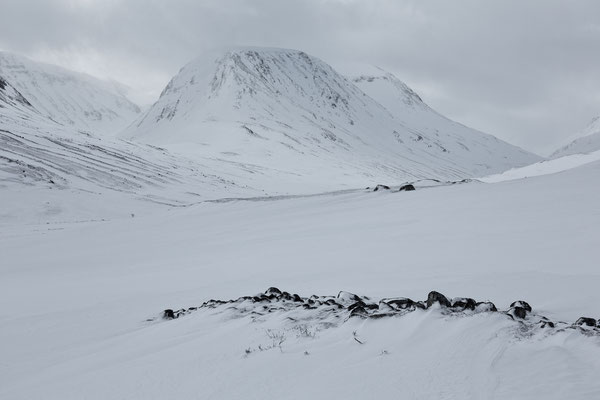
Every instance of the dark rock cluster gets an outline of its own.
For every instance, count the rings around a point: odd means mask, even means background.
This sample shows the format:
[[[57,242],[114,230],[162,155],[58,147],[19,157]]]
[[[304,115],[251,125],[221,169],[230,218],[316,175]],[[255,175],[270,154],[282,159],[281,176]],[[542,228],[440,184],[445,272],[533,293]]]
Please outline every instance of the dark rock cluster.
[[[379,184],[372,190],[375,192],[381,190],[390,190],[390,187],[387,185]]]
[[[451,299],[436,291],[429,292],[426,300],[418,301],[403,297],[384,298],[376,302],[368,297],[342,291],[336,296],[316,296],[304,297],[271,287],[264,292],[253,296],[244,296],[234,300],[210,300],[197,307],[176,310],[166,309],[163,313],[163,319],[175,319],[201,309],[216,309],[233,311],[241,316],[248,315],[259,317],[275,312],[297,311],[304,310],[312,314],[303,314],[307,319],[320,320],[331,317],[345,319],[352,318],[381,318],[399,316],[419,310],[426,310],[436,306],[444,314],[468,315],[485,312],[502,314],[522,324],[527,328],[576,329],[588,335],[600,335],[600,320],[582,316],[574,323],[554,322],[533,312],[532,307],[525,301],[514,301],[506,311],[499,311],[493,303],[488,301],[477,301],[471,298],[458,297]]]

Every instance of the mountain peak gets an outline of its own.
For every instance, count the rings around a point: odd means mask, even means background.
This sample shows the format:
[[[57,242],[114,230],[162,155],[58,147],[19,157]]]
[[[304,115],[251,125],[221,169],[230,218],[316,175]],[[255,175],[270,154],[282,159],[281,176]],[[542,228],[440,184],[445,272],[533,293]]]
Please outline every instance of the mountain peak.
[[[186,144],[185,150],[191,152],[194,143],[201,146],[200,154],[273,168],[288,170],[290,174],[298,174],[299,170],[308,170],[312,174],[328,171],[338,178],[385,175],[393,179],[444,177],[463,178],[490,173],[536,160],[532,155],[497,139],[448,120],[431,110],[416,93],[393,75],[380,69],[376,75],[363,75],[349,80],[322,60],[297,50],[273,48],[238,47],[205,54],[184,66],[169,83],[158,100],[144,116],[122,134],[126,137],[166,146]]]
[[[134,120],[141,110],[123,94],[123,89],[113,82],[108,82],[97,79],[88,75],[68,70],[54,65],[36,62],[22,56],[6,52],[0,52],[0,77],[6,82],[24,98],[36,113],[51,122],[81,130],[103,133],[111,133],[115,134]]]
[[[347,98],[345,78],[341,77],[326,63],[299,50],[276,48],[244,47],[231,47],[208,53],[187,64],[169,83],[162,93],[161,98],[177,98],[180,104],[227,96],[234,100],[231,105],[234,109],[241,110],[248,104],[248,99],[258,106],[261,99],[268,103],[273,99],[284,97],[297,100],[308,98],[312,101],[328,100],[321,103],[325,107],[344,107],[346,103],[343,99]],[[172,119],[178,110],[170,109],[162,113],[158,120],[163,118]],[[316,99],[314,93],[320,95]]]
[[[393,74],[379,67],[373,67],[369,73],[352,76],[350,78],[352,82],[368,93],[372,90],[387,91],[394,90],[386,95],[392,97],[389,101],[391,104],[397,102],[398,100],[411,107],[427,107],[419,95],[407,85]],[[377,99],[382,100],[383,94],[380,94]],[[370,88],[365,90],[368,86]]]

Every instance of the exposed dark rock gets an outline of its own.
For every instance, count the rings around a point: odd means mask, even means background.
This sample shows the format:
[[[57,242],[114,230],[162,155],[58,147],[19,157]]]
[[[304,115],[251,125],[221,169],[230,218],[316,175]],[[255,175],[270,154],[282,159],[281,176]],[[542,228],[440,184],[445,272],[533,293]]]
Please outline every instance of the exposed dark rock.
[[[428,308],[427,305],[427,301],[417,301],[419,302],[415,302],[415,307],[420,309],[424,310]]]
[[[367,316],[370,318],[375,319],[379,319],[389,317],[391,317],[395,315],[394,313],[374,313],[376,314],[371,314]]]
[[[415,185],[409,184],[405,185],[404,185],[399,188],[399,191],[412,191],[416,190],[414,186]]]
[[[175,318],[174,311],[171,309],[165,309],[163,313],[163,318],[166,319],[173,319]]]
[[[498,311],[494,303],[490,302],[478,302],[477,301],[475,310],[482,312],[496,312]]]
[[[381,190],[389,190],[390,188],[390,187],[386,185],[379,184],[372,190],[375,192]]]
[[[362,301],[360,297],[356,294],[344,291],[339,291],[337,297],[341,302],[351,302]]]
[[[265,294],[269,295],[273,294],[274,295],[280,295],[283,293],[278,288],[274,287],[269,287],[265,292]]]
[[[555,328],[555,324],[552,322],[548,320],[544,319],[545,320],[541,320],[537,323],[540,325],[540,328]]]
[[[438,303],[443,307],[450,307],[450,303],[448,299],[442,294],[436,291],[433,291],[429,293],[427,300],[427,308],[431,307],[434,303]]]
[[[362,301],[360,300],[352,304],[348,307],[348,310],[351,311],[359,307],[363,309],[364,310],[366,306],[366,304]]]
[[[361,317],[365,317],[368,315],[366,310],[362,306],[358,306],[353,309],[352,310],[350,313],[350,317],[353,317],[357,316]]]
[[[415,306],[415,302],[412,300],[408,298],[395,298],[391,299],[383,299],[381,302],[390,306],[393,308],[398,309],[405,309],[410,308]]]
[[[464,310],[467,309],[471,310],[475,310],[477,304],[475,300],[471,298],[454,298],[452,302],[452,308],[456,308]]]
[[[510,305],[511,309],[513,307],[519,307],[524,308],[527,312],[531,312],[532,310],[532,308],[527,302],[523,301],[515,301]]]
[[[596,320],[592,318],[586,317],[580,317],[575,323],[575,325],[584,326],[594,327],[597,326]]]
[[[518,306],[514,306],[516,307],[511,307],[511,308],[508,312],[508,314],[514,317],[521,319],[525,319],[527,315],[527,311],[525,308]]]
[[[425,310],[437,303],[444,309],[440,311],[445,314],[466,315],[472,314],[465,310],[476,312],[498,312],[496,306],[490,302],[477,302],[471,298],[456,297],[450,301],[442,294],[436,291],[430,292],[426,301],[415,301],[405,297],[384,298],[377,304],[368,297],[342,291],[335,297],[313,295],[308,298],[282,291],[276,288],[270,288],[263,294],[239,297],[235,300],[210,300],[197,307],[176,310],[168,309],[163,311],[162,317],[167,320],[175,319],[201,309],[215,309],[222,306],[222,311],[237,313],[241,316],[254,317],[302,309],[315,313],[307,318],[314,318],[326,326],[335,326],[332,320],[344,321],[350,317],[371,318],[375,319],[402,315],[419,310]],[[510,309],[501,313],[520,323],[519,332],[528,332],[534,329],[553,329],[557,332],[572,329],[588,336],[600,336],[600,321],[586,317],[581,317],[573,324],[562,322],[554,322],[533,312],[531,307],[526,301],[516,301],[511,304]],[[284,315],[288,320],[298,321],[297,316]]]

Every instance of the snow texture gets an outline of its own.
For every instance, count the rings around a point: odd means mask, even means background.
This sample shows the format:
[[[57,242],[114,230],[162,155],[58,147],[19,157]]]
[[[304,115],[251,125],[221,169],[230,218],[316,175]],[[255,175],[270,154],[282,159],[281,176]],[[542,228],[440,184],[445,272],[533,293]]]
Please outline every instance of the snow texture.
[[[577,134],[577,138],[570,143],[554,152],[551,157],[553,158],[557,158],[569,155],[595,152],[600,150],[600,117],[594,117],[592,120],[584,130]]]
[[[449,120],[429,109],[411,89],[384,71],[346,78],[318,59],[292,50],[243,48],[203,58],[189,64],[171,81],[156,104],[120,136],[115,134],[137,116],[137,110],[113,85],[2,53],[0,59],[0,304],[0,399],[299,399],[417,398],[422,399],[600,399],[600,360],[598,268],[600,227],[600,157],[597,152],[540,162],[538,157]],[[265,294],[236,298],[274,285],[291,291],[269,288]],[[339,293],[333,296],[300,297],[293,293]],[[433,289],[427,300],[413,301]]]

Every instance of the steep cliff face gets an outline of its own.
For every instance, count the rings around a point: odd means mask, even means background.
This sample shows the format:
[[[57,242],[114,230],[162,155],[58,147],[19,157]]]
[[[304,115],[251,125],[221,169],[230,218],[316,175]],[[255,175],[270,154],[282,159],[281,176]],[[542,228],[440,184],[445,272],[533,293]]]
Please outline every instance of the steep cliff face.
[[[413,178],[462,178],[486,174],[537,161],[537,157],[488,135],[476,131],[449,120],[429,108],[416,93],[390,74],[346,78],[322,61],[301,51],[265,48],[236,48],[202,57],[188,64],[171,80],[154,106],[124,133],[125,137],[170,146],[193,143],[203,145],[196,149],[199,155],[211,155],[256,163],[300,174],[318,174],[326,171],[339,180],[348,175],[400,181]]]

